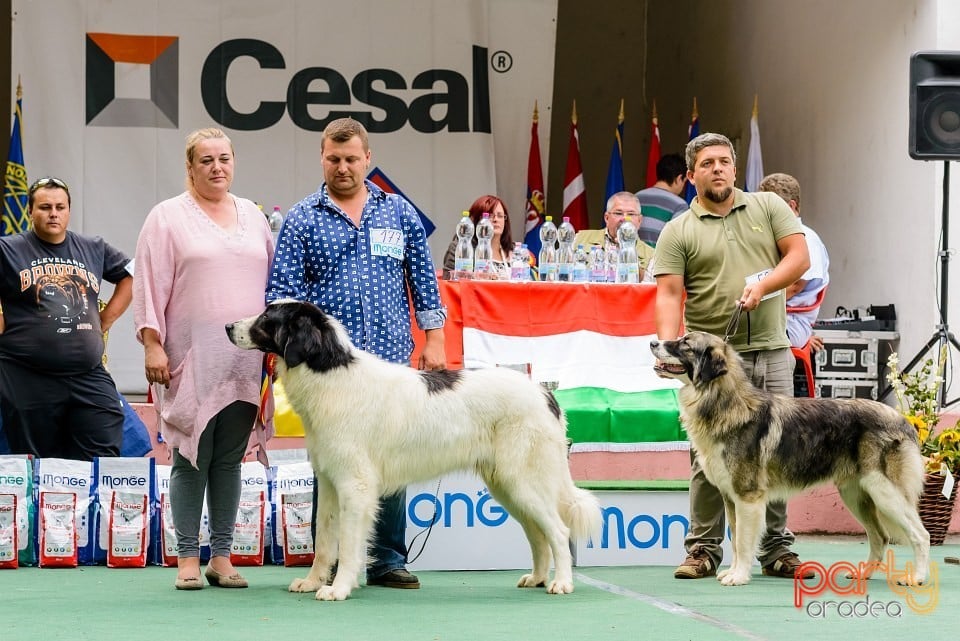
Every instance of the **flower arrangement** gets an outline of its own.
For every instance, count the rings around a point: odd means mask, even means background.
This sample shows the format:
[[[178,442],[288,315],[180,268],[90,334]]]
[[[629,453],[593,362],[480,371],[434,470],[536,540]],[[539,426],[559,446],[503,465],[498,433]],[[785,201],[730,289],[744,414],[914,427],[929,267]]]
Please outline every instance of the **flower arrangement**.
[[[896,352],[890,355],[887,362],[888,368],[887,380],[895,391],[899,410],[916,431],[919,445],[925,460],[925,470],[929,473],[942,473],[945,469],[955,476],[960,475],[960,428],[955,427],[938,431],[936,427],[940,419],[940,405],[939,392],[944,379],[943,374],[946,361],[946,346],[943,346],[936,363],[928,358],[915,373],[906,373],[899,370],[898,356]]]

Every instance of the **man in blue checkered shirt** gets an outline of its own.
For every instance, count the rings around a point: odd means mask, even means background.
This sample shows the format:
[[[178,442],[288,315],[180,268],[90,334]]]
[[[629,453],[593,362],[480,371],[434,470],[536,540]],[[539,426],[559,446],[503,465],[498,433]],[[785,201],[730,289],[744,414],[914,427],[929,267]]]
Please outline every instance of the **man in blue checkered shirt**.
[[[332,121],[324,130],[321,145],[324,185],[292,207],[281,228],[266,294],[267,303],[284,297],[310,301],[343,323],[356,347],[394,363],[408,363],[413,349],[407,291],[409,287],[418,326],[425,331],[426,341],[417,366],[422,369],[441,369],[445,367],[443,327],[446,317],[425,232],[413,207],[401,196],[386,193],[366,179],[371,157],[366,129],[356,120],[344,118]],[[367,584],[399,588],[420,588],[418,578],[405,569],[406,492],[381,498],[380,512],[370,552],[372,560],[367,569]]]

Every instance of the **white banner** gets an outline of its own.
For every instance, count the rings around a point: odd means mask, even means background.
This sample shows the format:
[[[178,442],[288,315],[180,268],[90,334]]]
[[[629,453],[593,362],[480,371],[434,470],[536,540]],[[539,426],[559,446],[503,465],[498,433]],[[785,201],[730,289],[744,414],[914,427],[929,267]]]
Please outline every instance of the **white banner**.
[[[319,133],[330,119],[348,115],[363,121],[371,132],[372,167],[378,168],[436,227],[429,241],[439,263],[460,213],[482,194],[498,194],[510,208],[514,237],[522,239],[529,132],[534,100],[540,102],[540,141],[549,141],[557,0],[357,0],[347,4],[325,0],[124,0],[13,0],[13,74],[23,81],[23,144],[29,181],[48,174],[62,178],[71,186],[73,231],[100,236],[132,255],[142,221],[153,205],[184,190],[184,136],[202,126],[222,126],[235,144],[237,163],[233,192],[261,203],[268,212],[278,204],[284,211],[320,185]],[[109,342],[110,368],[123,393],[145,392],[141,350],[134,339],[129,312],[113,328]]]

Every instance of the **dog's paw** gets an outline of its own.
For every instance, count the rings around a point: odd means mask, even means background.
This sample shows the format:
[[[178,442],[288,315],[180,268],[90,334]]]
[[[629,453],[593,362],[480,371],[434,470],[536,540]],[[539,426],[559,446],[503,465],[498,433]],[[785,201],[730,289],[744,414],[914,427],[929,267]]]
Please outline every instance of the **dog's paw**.
[[[306,578],[299,578],[292,581],[288,588],[289,592],[304,593],[315,592],[321,585],[321,583],[317,581],[313,581]]]
[[[342,601],[346,599],[351,592],[351,589],[335,585],[323,586],[316,592],[316,600],[327,601]]]
[[[574,587],[572,581],[553,580],[547,589],[547,593],[552,594],[568,594],[574,592]]]
[[[747,585],[751,579],[749,569],[746,571],[736,571],[732,568],[730,568],[718,574],[718,579],[722,585],[727,586]]]
[[[524,574],[517,583],[517,587],[522,588],[528,588],[545,587],[546,583],[546,578],[537,576],[533,574]]]

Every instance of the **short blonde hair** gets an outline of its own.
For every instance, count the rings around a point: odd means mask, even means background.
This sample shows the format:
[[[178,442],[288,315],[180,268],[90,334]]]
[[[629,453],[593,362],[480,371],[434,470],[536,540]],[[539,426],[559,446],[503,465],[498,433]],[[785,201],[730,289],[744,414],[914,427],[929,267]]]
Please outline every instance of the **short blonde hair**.
[[[791,200],[795,201],[798,211],[800,206],[800,186],[798,181],[791,175],[783,173],[773,173],[763,178],[758,187],[760,191],[775,193],[780,196],[788,205]]]
[[[323,150],[324,144],[327,139],[340,143],[346,142],[355,136],[360,138],[364,152],[369,151],[368,134],[363,124],[358,121],[348,117],[334,120],[329,123],[324,130],[321,143],[321,151]]]
[[[234,148],[230,139],[223,130],[213,127],[209,127],[196,130],[187,135],[185,152],[187,164],[191,166],[194,160],[197,146],[203,141],[213,139],[222,139],[227,141],[230,146],[231,154],[235,156]],[[192,176],[187,171],[186,183],[187,190],[192,192],[193,186]]]

